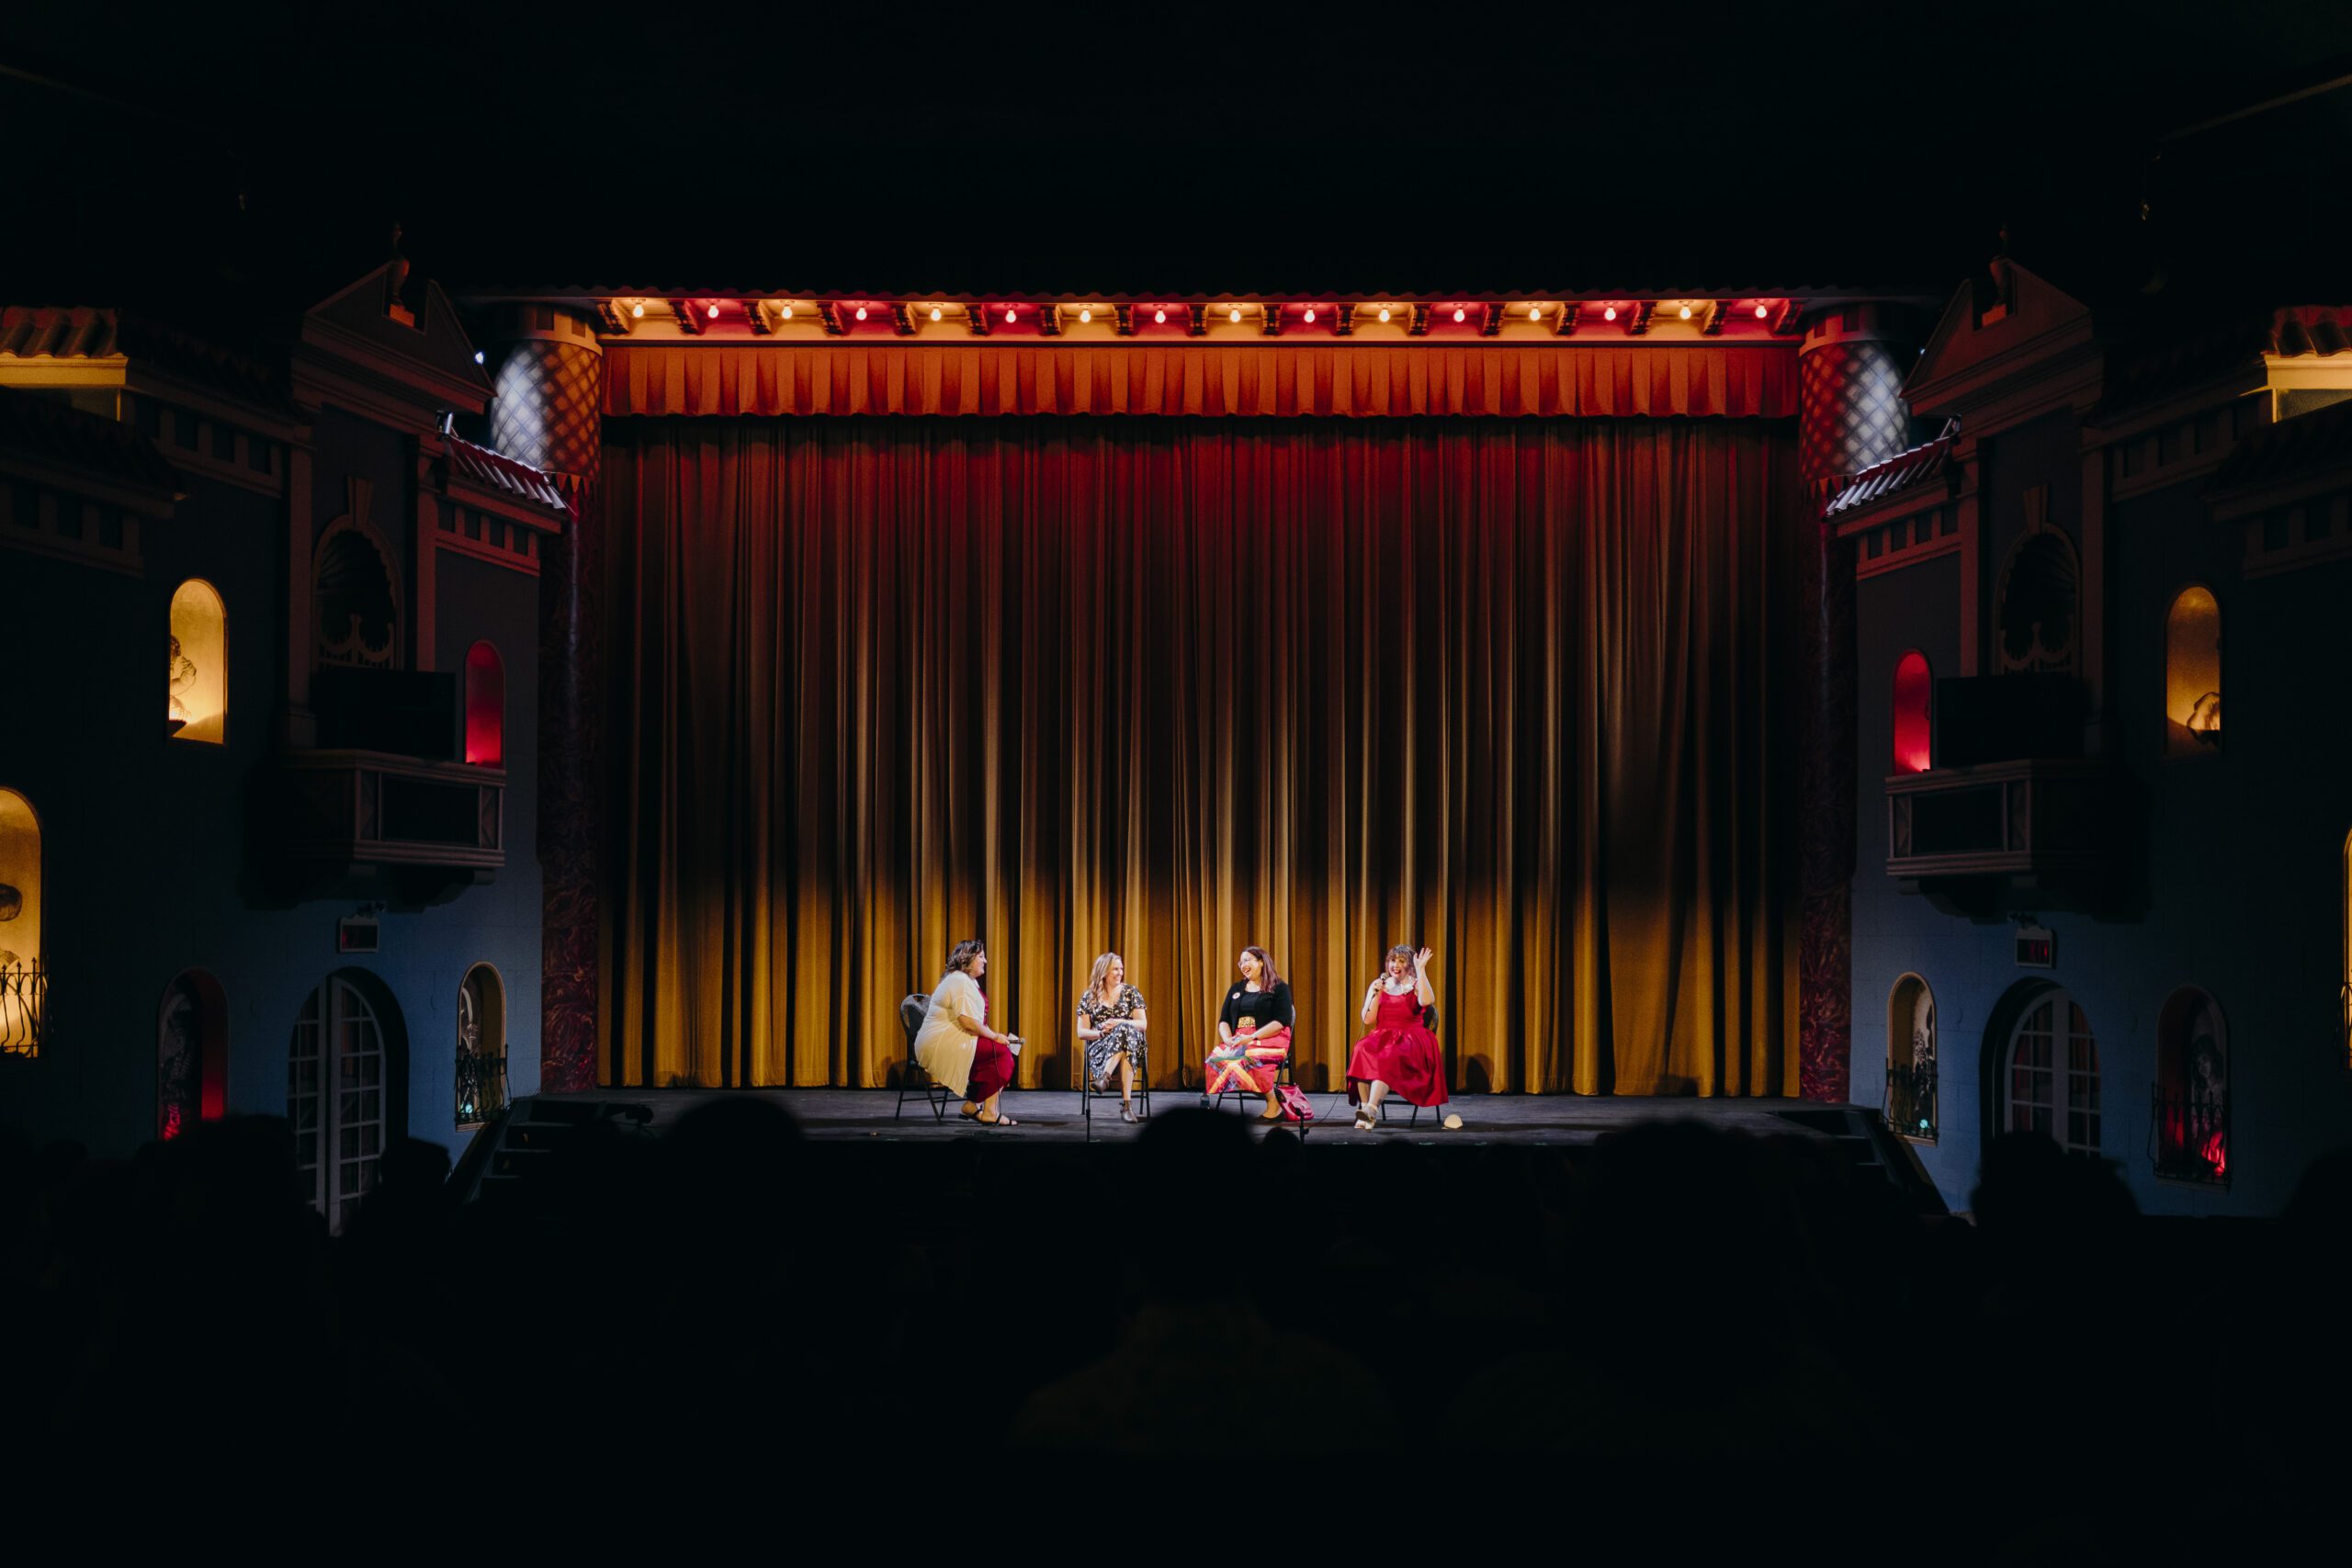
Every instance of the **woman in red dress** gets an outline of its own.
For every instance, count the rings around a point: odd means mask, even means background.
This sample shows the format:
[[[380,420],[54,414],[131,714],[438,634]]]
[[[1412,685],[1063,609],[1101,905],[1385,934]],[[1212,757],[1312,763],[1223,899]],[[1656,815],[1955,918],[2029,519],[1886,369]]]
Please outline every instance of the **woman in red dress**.
[[[1349,1094],[1356,1107],[1354,1127],[1361,1132],[1377,1127],[1380,1100],[1392,1091],[1417,1107],[1444,1104],[1447,1095],[1438,1042],[1423,1021],[1424,1010],[1435,1002],[1426,971],[1433,953],[1400,944],[1388,950],[1382,975],[1368,987],[1361,1014],[1372,1032],[1353,1044],[1348,1069]]]

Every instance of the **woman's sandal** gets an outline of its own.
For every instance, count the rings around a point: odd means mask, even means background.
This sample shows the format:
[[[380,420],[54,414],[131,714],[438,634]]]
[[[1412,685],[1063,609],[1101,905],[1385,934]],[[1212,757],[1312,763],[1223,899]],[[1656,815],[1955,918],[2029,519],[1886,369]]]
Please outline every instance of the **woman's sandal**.
[[[975,1119],[978,1117],[980,1112],[980,1107],[975,1104],[967,1104],[959,1110],[959,1116],[964,1119]]]
[[[1013,1127],[1022,1124],[1010,1115],[1001,1113],[993,1118],[983,1115],[977,1118],[979,1123],[986,1126]]]
[[[1137,1119],[1131,1106],[1123,1102],[1119,1112],[1120,1120],[1124,1122],[1131,1124],[1136,1122]]]

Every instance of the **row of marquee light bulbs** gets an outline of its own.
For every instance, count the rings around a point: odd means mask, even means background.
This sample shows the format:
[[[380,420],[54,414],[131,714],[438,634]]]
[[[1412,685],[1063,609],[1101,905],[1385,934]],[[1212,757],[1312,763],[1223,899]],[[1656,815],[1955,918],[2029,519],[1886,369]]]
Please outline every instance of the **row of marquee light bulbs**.
[[[1547,306],[1541,302],[1529,302],[1524,309],[1528,320],[1541,321],[1546,318]],[[787,322],[795,320],[796,307],[792,301],[777,301],[775,307],[779,319]],[[1003,309],[1003,321],[1009,325],[1018,323],[1020,305],[1008,303]],[[1621,314],[1617,304],[1604,304],[1600,312],[1603,321],[1615,322]],[[1318,321],[1318,308],[1309,304],[1303,309],[1301,320],[1310,326]],[[1080,324],[1091,324],[1094,307],[1082,305],[1077,309],[1077,319]],[[1229,323],[1238,324],[1244,321],[1244,309],[1233,304],[1226,310]],[[1389,323],[1396,307],[1385,304],[1376,307],[1376,321]],[[1770,304],[1759,300],[1753,305],[1753,316],[1758,320],[1767,320],[1770,313]],[[1678,306],[1678,320],[1692,321],[1695,308],[1686,300]],[[632,301],[628,314],[639,321],[646,315],[644,300]],[[943,307],[934,303],[928,308],[928,320],[935,323],[944,321]],[[1469,314],[1465,306],[1455,306],[1451,312],[1453,322],[1464,323]],[[709,301],[706,303],[707,319],[716,321],[721,313],[718,302]],[[869,307],[860,304],[854,309],[854,320],[862,322],[869,319]],[[1165,324],[1169,319],[1166,307],[1153,308],[1154,324]]]

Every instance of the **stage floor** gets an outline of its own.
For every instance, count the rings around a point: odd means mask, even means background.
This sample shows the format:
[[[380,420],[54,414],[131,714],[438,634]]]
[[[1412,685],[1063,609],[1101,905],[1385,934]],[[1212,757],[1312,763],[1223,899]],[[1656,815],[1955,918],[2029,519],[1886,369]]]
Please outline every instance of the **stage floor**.
[[[1830,1138],[1870,1137],[1878,1113],[1858,1107],[1792,1100],[1506,1095],[1466,1096],[1419,1114],[1418,1125],[1407,1125],[1412,1108],[1397,1106],[1378,1133],[1356,1133],[1342,1096],[1310,1096],[1317,1118],[1306,1130],[1310,1145],[1368,1145],[1400,1139],[1436,1145],[1589,1145],[1604,1134],[1648,1121],[1688,1120],[1762,1136],[1796,1134]],[[1019,1139],[1025,1143],[1132,1141],[1144,1128],[1120,1122],[1116,1100],[1095,1100],[1091,1131],[1074,1091],[1008,1090],[1003,1103],[1019,1126],[989,1130],[959,1119],[951,1102],[944,1123],[935,1120],[928,1103],[910,1096],[899,1114],[896,1090],[835,1089],[694,1090],[681,1089],[612,1090],[540,1096],[548,1100],[636,1102],[650,1106],[657,1134],[696,1104],[722,1094],[752,1094],[787,1107],[811,1139],[825,1141],[978,1139]],[[1157,1114],[1200,1105],[1197,1090],[1154,1091],[1153,1109]],[[1254,1130],[1277,1125],[1256,1120],[1262,1101],[1227,1100],[1222,1113],[1246,1119]],[[1464,1125],[1451,1132],[1441,1125],[1445,1112],[1459,1114]]]

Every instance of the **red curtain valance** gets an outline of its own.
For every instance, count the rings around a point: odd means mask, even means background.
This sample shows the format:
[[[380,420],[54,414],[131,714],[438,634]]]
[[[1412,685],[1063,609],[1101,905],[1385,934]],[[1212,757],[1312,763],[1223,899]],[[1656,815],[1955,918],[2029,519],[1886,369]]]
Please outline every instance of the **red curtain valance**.
[[[614,344],[606,349],[606,415],[998,415],[1017,414],[1633,416],[1786,417],[1796,413],[1797,378],[1794,346],[1567,344],[1517,345],[765,344],[757,346]]]

